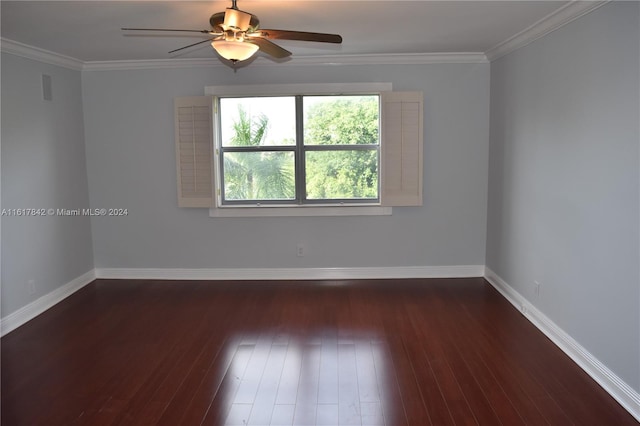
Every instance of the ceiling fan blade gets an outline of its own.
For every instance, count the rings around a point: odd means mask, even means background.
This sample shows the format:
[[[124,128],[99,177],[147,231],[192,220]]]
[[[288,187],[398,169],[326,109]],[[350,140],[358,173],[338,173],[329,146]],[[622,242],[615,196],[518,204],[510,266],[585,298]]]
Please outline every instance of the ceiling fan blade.
[[[183,47],[176,49],[172,50],[168,52],[169,54],[183,50],[194,46],[209,42],[210,42],[214,39],[205,39],[207,40],[200,41]]]
[[[251,37],[257,36],[269,39],[295,40],[316,42],[337,43],[342,43],[342,36],[335,34],[330,34],[310,32],[293,31],[272,29],[262,29],[246,34]]]
[[[252,39],[249,41],[244,41],[258,45],[259,49],[269,55],[276,58],[283,58],[291,56],[291,52],[273,43],[266,39],[257,37]]]
[[[126,31],[156,31],[179,32],[190,32],[206,34],[216,34],[210,30],[199,30],[181,29],[149,28],[121,28],[121,30]]]

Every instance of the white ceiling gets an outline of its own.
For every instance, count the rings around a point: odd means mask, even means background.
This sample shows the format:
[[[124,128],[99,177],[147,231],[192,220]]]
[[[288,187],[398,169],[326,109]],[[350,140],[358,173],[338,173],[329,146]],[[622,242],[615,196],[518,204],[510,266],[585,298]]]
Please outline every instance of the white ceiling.
[[[359,0],[355,1],[299,0],[280,1],[260,0],[238,0],[238,8],[257,15],[263,28],[309,31],[341,34],[344,40],[342,45],[287,41],[276,42],[298,56],[377,54],[408,54],[454,52],[485,52],[565,5],[567,1],[435,1]],[[231,1],[2,1],[0,5],[1,21],[0,34],[4,38],[74,58],[84,62],[181,58],[210,58],[215,56],[210,46],[206,44],[171,55],[166,52],[205,38],[198,35],[190,37],[156,33],[132,34],[121,31],[120,27],[140,27],[209,29],[209,16],[230,6]]]

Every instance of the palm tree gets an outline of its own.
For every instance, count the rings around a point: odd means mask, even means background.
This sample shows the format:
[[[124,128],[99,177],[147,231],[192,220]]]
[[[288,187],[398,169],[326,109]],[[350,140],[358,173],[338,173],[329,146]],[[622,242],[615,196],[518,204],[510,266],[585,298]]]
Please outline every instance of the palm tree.
[[[269,151],[245,151],[241,152],[226,152],[224,158],[225,199],[230,200],[259,200],[290,199],[295,198],[294,169],[293,154],[289,152]],[[240,104],[238,110],[238,120],[233,123],[234,134],[231,140],[232,147],[241,147],[262,146],[266,138],[269,124],[268,117],[262,114],[252,119]]]

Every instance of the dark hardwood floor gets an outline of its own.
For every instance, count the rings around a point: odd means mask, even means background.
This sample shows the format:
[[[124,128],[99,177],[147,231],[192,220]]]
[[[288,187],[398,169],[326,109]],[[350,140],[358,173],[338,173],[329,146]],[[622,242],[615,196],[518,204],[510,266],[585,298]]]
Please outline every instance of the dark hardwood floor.
[[[414,280],[298,282],[197,282],[97,280],[37,318],[1,339],[1,422],[3,426],[34,425],[372,425],[634,425],[638,422],[482,279],[449,279],[445,280]]]

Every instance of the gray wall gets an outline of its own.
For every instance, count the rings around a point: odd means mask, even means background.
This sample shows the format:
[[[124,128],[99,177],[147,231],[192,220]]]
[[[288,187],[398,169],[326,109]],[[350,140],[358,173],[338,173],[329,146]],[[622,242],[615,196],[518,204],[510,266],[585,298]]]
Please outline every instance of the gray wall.
[[[640,3],[614,2],[491,64],[491,126],[487,247],[487,265],[637,391],[640,387],[639,166],[639,99]],[[534,279],[542,284],[539,298],[534,293]]]
[[[129,208],[128,217],[92,219],[95,263],[98,268],[267,268],[484,265],[489,124],[489,64],[439,64],[431,65],[329,66],[267,66],[242,69],[235,73],[229,68],[211,68],[83,72],[83,88],[89,185],[92,208]],[[209,218],[207,209],[181,209],[177,207],[175,158],[173,135],[173,97],[202,95],[206,85],[307,83],[392,82],[395,90],[423,90],[425,95],[424,207],[395,208],[392,217]],[[306,257],[296,257],[296,245],[299,241],[306,245]]]
[[[7,54],[2,54],[2,88],[1,157],[2,209],[33,208],[85,208],[89,206],[85,156],[83,119],[80,72],[41,63]],[[1,308],[3,317],[23,306],[93,269],[93,262],[90,221],[88,217],[22,217],[2,216],[2,299]],[[53,101],[44,101],[42,95],[42,73],[52,77]],[[36,294],[30,294],[27,283],[32,279],[35,283]]]

